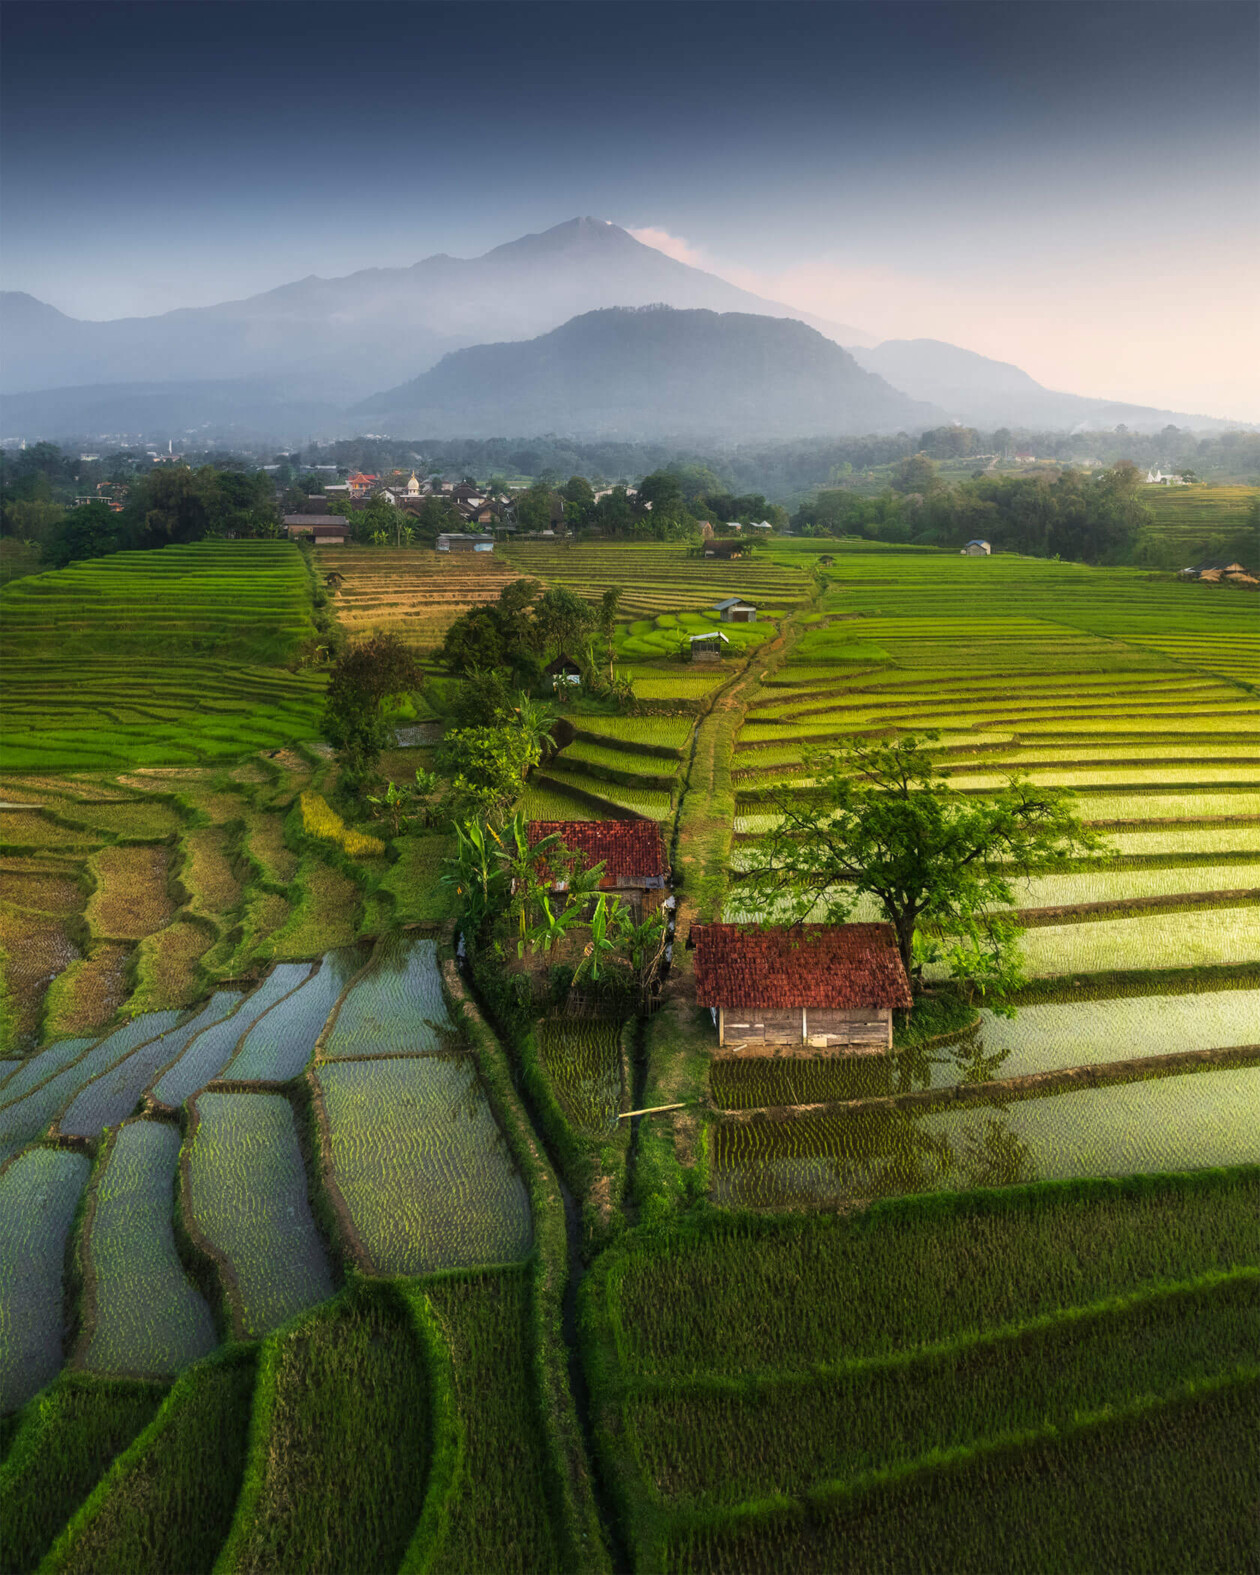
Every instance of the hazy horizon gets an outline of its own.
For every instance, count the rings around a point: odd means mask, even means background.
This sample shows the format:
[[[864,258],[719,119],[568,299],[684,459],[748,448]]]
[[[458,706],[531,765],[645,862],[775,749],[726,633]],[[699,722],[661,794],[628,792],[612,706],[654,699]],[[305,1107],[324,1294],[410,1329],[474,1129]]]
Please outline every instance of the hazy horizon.
[[[834,4],[302,5],[252,4],[12,4],[4,8],[3,284],[88,320],[143,315],[237,299],[306,277],[409,264],[440,251],[467,257],[585,213],[609,219],[661,250],[754,292],[884,338],[937,338],[1019,366],[1047,388],[1241,420],[1260,420],[1254,257],[1260,253],[1256,189],[1256,7],[1229,3]]]

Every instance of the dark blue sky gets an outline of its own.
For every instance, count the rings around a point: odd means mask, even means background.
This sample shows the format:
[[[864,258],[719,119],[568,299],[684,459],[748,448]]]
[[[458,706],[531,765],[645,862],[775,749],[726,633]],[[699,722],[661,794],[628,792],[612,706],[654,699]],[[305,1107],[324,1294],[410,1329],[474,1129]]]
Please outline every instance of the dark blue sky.
[[[913,278],[938,305],[1040,277],[1114,286],[1135,268],[1170,285],[1194,276],[1219,295],[1256,246],[1257,8],[1252,4],[1189,3],[779,4],[541,4],[83,3],[6,3],[3,10],[3,280],[80,316],[110,316],[237,297],[302,275],[408,262],[438,250],[467,255],[582,213],[669,234],[709,265],[755,287],[795,287],[802,303],[857,323],[884,312],[879,332],[911,329],[885,302]]]

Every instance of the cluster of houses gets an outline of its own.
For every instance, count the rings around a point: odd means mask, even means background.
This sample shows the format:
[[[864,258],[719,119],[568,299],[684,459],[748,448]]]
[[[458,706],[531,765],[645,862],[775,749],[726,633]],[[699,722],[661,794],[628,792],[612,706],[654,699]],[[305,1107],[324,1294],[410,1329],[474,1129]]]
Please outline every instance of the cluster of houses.
[[[430,480],[421,481],[414,472],[403,479],[401,471],[385,479],[373,474],[353,472],[345,482],[327,484],[322,494],[308,497],[305,510],[284,516],[284,527],[290,539],[304,538],[322,546],[345,545],[350,532],[346,516],[332,512],[338,499],[363,503],[375,497],[405,512],[418,514],[428,499],[436,497],[447,503],[470,528],[467,532],[446,532],[439,536],[435,548],[441,552],[467,551],[492,552],[495,538],[491,532],[511,532],[516,529],[512,498],[467,483],[453,484]]]
[[[723,1055],[790,1056],[889,1052],[893,1044],[893,1011],[912,1007],[911,989],[890,925],[874,923],[767,927],[717,923],[692,925],[685,945],[694,952],[695,1002],[710,1014]],[[654,821],[634,819],[614,821],[534,821],[527,828],[531,847],[554,833],[577,855],[583,871],[602,863],[601,888],[629,903],[637,923],[673,900],[669,896],[669,867],[659,826]],[[555,894],[567,890],[564,878],[550,882]]]

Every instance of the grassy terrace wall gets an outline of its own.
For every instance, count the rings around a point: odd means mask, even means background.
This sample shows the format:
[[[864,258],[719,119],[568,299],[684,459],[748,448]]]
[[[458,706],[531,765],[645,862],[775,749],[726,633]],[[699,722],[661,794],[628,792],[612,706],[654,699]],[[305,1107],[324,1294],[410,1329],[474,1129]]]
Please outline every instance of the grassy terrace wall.
[[[186,764],[214,757],[233,757],[316,733],[323,680],[317,672],[293,670],[316,643],[310,574],[300,554],[287,542],[207,542],[152,551],[123,553],[20,579],[4,587],[0,604],[0,656],[7,676],[0,699],[0,761],[6,769],[85,769],[136,764]]]
[[[1142,1513],[1125,1512],[1124,1526],[1144,1525],[1142,1546],[1172,1556],[1209,1477],[1221,1548],[1241,1538],[1220,1568],[1244,1569],[1256,1546],[1246,1509],[1255,1494],[1255,1457],[1245,1440],[1257,1369],[1251,1335],[1260,1280],[1252,1221],[1259,1174],[1255,1170],[1060,1185],[888,1204],[851,1219],[706,1217],[629,1233],[597,1263],[583,1287],[583,1333],[599,1418],[601,1452],[639,1569],[815,1570],[917,1567],[943,1514],[960,1542],[978,1538],[973,1560],[941,1567],[1041,1569],[1090,1565],[1089,1537],[1103,1531],[1110,1569],[1123,1554],[1105,1520],[1118,1509],[1113,1490],[1126,1482]],[[1170,1469],[1178,1448],[1211,1436],[1221,1446],[1205,1474]],[[988,1506],[1021,1500],[1021,1539]],[[1083,1474],[1047,1457],[1059,1443],[1092,1464]],[[1054,1510],[1072,1478],[1071,1517]]]

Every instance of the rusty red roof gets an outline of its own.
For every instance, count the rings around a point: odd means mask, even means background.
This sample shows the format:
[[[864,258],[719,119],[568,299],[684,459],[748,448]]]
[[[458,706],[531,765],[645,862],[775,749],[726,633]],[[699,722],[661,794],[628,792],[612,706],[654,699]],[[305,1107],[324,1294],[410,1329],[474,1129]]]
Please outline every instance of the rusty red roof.
[[[605,868],[601,885],[610,885],[620,878],[660,878],[668,874],[668,868],[658,824],[653,820],[635,819],[612,821],[535,821],[528,824],[528,836],[531,847],[551,834],[558,834],[564,846],[582,855],[582,868],[587,869],[603,861]]]
[[[909,1008],[913,1002],[891,925],[871,923],[762,928],[715,923],[692,925],[687,944],[695,949],[696,1004],[707,1007],[816,1008]]]

